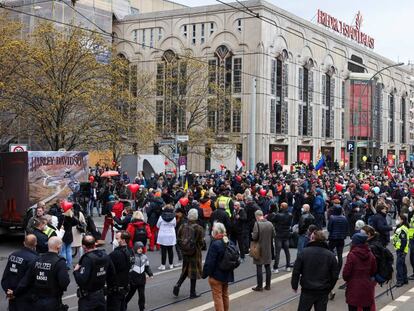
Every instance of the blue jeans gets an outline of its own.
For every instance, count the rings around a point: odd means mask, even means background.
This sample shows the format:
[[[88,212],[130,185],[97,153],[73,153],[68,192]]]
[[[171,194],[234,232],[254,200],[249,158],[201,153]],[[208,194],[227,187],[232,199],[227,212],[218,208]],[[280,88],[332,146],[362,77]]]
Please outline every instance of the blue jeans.
[[[98,215],[100,215],[100,201],[92,198],[90,198],[90,201],[88,203],[88,208],[89,214],[92,218],[93,214],[93,209],[95,206]]]
[[[62,243],[62,248],[60,254],[62,257],[66,259],[66,264],[69,269],[72,269],[72,251],[71,244]]]
[[[308,242],[309,238],[307,237],[306,233],[302,235],[299,235],[298,239],[297,252],[297,256],[299,256]]]
[[[401,283],[400,284],[408,282],[407,267],[405,261],[406,255],[403,251],[397,250],[396,271],[396,273],[397,283]]]

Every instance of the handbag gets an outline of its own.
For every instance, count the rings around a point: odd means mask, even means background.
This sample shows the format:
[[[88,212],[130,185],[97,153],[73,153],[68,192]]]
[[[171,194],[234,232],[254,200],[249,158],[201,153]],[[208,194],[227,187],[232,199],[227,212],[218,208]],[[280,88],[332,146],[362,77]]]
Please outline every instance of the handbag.
[[[255,223],[257,223],[258,233],[258,237],[256,241],[251,240],[249,254],[253,259],[258,260],[260,259],[261,255],[261,250],[259,242],[260,232],[260,227],[258,222]]]

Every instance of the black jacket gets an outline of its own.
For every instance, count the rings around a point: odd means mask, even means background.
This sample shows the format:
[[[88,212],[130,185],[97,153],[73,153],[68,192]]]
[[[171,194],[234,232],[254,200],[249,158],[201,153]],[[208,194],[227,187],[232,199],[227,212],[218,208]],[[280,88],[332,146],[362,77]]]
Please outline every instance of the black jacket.
[[[36,227],[33,231],[33,234],[36,236],[37,240],[36,251],[39,253],[44,253],[48,252],[48,236],[37,228]]]
[[[147,220],[148,224],[152,227],[156,225],[159,218],[162,212],[162,208],[165,204],[162,198],[160,197],[154,197],[151,201],[151,202],[147,210]]]
[[[234,209],[234,215],[232,221],[232,234],[239,235],[246,231],[247,227],[247,215],[245,210],[241,207],[240,206],[239,210]]]
[[[230,232],[231,226],[231,222],[229,217],[226,211],[222,208],[217,208],[211,215],[211,216],[210,220],[212,224],[215,222],[219,222],[223,224],[225,226],[226,230],[226,232]]]
[[[292,289],[297,290],[300,281],[303,293],[304,292],[319,294],[328,294],[334,287],[337,281],[339,272],[336,258],[333,252],[328,249],[328,245],[324,242],[310,242],[300,255],[297,258],[294,265],[291,282]]]
[[[306,234],[307,231],[310,225],[314,224],[315,220],[314,216],[310,213],[305,213],[300,217],[298,225],[298,234],[301,235]]]
[[[132,250],[126,246],[120,246],[116,248],[110,253],[110,257],[112,262],[115,269],[115,272],[117,276],[117,286],[126,288],[129,284],[129,272],[135,260],[135,256]]]
[[[386,215],[381,212],[379,212],[370,218],[370,225],[379,233],[381,242],[382,242],[384,246],[388,244],[390,241],[390,233],[393,229],[392,227],[387,225]]]
[[[15,290],[20,281],[26,273],[30,267],[33,262],[37,259],[39,255],[34,251],[28,248],[22,248],[24,249],[14,252],[9,255],[7,263],[2,277],[1,284],[2,288],[6,293],[8,288],[9,289]]]
[[[289,210],[285,209],[276,214],[271,214],[268,218],[268,219],[273,225],[275,229],[276,235],[276,239],[286,240],[289,239],[290,234],[290,230],[292,222],[292,215],[287,211]]]
[[[64,216],[63,225],[62,223],[63,228],[65,231],[62,241],[66,244],[71,244],[73,241],[72,227],[76,226],[79,222],[75,217]]]
[[[132,216],[131,214],[127,214],[123,219],[120,219],[114,216],[113,219],[115,223],[114,225],[116,229],[121,230],[126,230],[128,226],[129,223],[131,222]]]

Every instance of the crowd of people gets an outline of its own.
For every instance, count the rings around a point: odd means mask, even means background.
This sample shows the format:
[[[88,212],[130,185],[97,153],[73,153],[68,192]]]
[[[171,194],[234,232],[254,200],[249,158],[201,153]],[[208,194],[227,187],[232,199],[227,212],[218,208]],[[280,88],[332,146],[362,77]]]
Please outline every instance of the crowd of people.
[[[101,177],[104,170],[98,167],[91,169],[86,204],[59,200],[48,208],[41,201],[27,222],[24,249],[10,255],[2,280],[2,286],[9,299],[10,310],[24,310],[22,306],[31,306],[35,310],[41,310],[45,304],[55,305],[57,310],[65,310],[61,298],[69,283],[68,271],[72,269],[78,288],[79,310],[125,310],[137,290],[139,295],[138,309],[145,310],[145,276],[153,276],[146,253],[160,251],[160,272],[181,265],[182,271],[177,282],[172,288],[172,294],[178,297],[181,286],[187,277],[190,281],[190,299],[197,298],[196,283],[200,278],[208,278],[216,311],[229,310],[228,284],[234,281],[234,269],[244,263],[247,255],[253,258],[257,273],[257,284],[252,291],[271,290],[271,273],[292,272],[291,285],[295,292],[302,286],[298,310],[326,310],[328,301],[335,298],[334,289],[341,272],[347,289],[346,300],[349,310],[372,310],[375,305],[375,286],[392,282],[394,254],[387,248],[391,241],[396,254],[396,287],[402,287],[414,278],[407,270],[406,257],[409,252],[411,266],[414,270],[414,219],[413,215],[414,181],[408,169],[401,168],[392,173],[389,168],[380,172],[369,171],[345,172],[337,168],[318,173],[313,167],[299,164],[291,167],[289,172],[258,165],[255,171],[214,171],[199,175],[190,173],[178,178],[173,172],[145,177],[142,173],[131,179],[125,171],[112,178]],[[106,239],[109,230],[113,251],[108,255],[99,247]],[[104,217],[102,233],[96,228],[93,217]],[[73,248],[79,252],[79,263],[72,266]],[[344,265],[343,252],[350,236],[350,249]],[[293,247],[297,248],[297,256],[293,261],[289,250]],[[286,261],[281,265],[280,254],[283,249]],[[204,266],[202,260],[202,250],[207,250]],[[263,267],[265,272],[265,280],[263,285]],[[53,286],[54,291],[46,291]]]

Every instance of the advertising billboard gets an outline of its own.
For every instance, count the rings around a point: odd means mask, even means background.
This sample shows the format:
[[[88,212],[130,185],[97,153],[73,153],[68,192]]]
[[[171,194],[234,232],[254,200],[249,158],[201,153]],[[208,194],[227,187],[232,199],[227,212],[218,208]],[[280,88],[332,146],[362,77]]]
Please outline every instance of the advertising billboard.
[[[372,137],[372,86],[370,82],[362,80],[356,80],[352,79],[350,86],[350,137],[355,137],[364,138],[368,139]]]
[[[28,154],[28,170],[29,192],[29,207],[35,206],[40,201],[47,203],[58,198],[66,198],[75,190],[79,188],[79,183],[88,181],[88,153],[81,151],[30,151]]]

